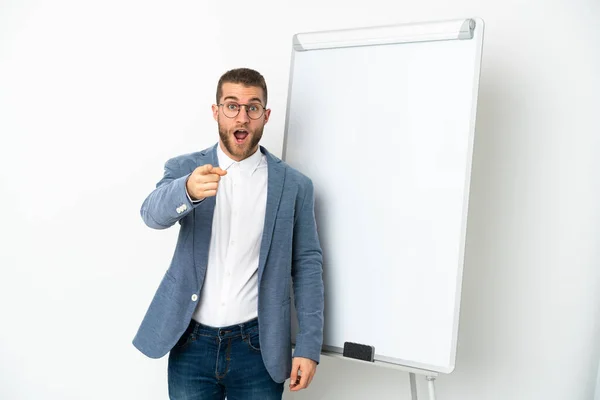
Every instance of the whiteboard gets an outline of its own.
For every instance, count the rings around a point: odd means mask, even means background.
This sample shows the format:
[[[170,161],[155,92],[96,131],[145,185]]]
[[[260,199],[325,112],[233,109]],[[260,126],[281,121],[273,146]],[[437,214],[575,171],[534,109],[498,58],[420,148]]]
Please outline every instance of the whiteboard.
[[[455,362],[476,108],[483,37],[483,21],[478,19],[443,22],[445,27],[468,27],[468,34],[454,32],[452,39],[444,37],[439,22],[398,26],[405,40],[394,38],[394,27],[368,28],[294,35],[284,140],[283,160],[311,178],[315,188],[315,212],[323,252],[326,307],[323,351],[341,353],[345,341],[375,346],[375,361],[446,373],[452,372]]]

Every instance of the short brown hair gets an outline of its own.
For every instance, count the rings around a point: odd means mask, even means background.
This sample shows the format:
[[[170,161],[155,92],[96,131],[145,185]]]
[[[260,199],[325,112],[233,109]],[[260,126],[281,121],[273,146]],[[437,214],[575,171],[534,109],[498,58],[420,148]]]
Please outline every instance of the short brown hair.
[[[267,86],[264,77],[257,71],[247,68],[236,68],[228,71],[221,76],[218,83],[216,95],[216,102],[219,103],[222,93],[222,85],[225,83],[241,84],[245,86],[252,86],[259,87],[262,89],[264,96],[265,107],[267,103]]]

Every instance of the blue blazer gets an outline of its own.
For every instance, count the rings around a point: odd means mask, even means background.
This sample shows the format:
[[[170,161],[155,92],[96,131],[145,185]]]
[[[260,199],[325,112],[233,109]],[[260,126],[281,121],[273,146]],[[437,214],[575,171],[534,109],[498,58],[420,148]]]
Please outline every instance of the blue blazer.
[[[294,357],[305,357],[319,362],[323,336],[324,287],[322,277],[322,253],[318,237],[314,213],[314,194],[312,181],[260,146],[260,151],[266,155],[268,166],[268,184],[266,213],[258,266],[258,314],[260,345],[265,366],[275,382],[284,382],[291,372],[291,289],[292,285],[299,328],[295,342]],[[215,197],[209,197],[198,203],[190,203],[185,188],[187,178],[196,167],[206,164],[218,166],[217,144],[209,149],[172,158],[166,162],[163,177],[145,200],[141,208],[141,216],[148,226],[155,229],[167,229],[179,221],[180,227],[176,248],[170,265],[159,285],[133,341],[134,346],[147,356],[153,358],[163,357],[174,346],[189,324],[201,293],[207,267]]]

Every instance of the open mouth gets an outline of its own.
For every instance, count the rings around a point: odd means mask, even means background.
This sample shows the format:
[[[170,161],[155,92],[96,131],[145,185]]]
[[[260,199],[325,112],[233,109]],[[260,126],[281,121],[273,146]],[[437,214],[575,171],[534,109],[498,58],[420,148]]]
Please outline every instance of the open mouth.
[[[249,133],[247,130],[243,129],[239,129],[234,131],[234,135],[236,142],[236,143],[240,144],[244,142],[247,137]]]

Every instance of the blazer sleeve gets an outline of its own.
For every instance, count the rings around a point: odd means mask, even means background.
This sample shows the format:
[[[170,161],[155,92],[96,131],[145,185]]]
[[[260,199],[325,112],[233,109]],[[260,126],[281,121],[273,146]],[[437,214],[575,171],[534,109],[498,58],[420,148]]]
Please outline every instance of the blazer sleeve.
[[[140,212],[142,218],[146,225],[155,229],[165,229],[170,227],[193,210],[200,202],[191,202],[186,189],[186,182],[191,173],[183,173],[177,159],[173,158],[166,162],[164,168],[164,174],[161,180],[157,183],[156,187],[143,202]]]
[[[301,205],[296,213],[297,218],[294,227],[292,258],[292,275],[295,305],[297,313],[299,329],[296,338],[294,357],[302,357],[311,359],[319,363],[323,340],[324,310],[324,287],[322,275],[322,251],[318,237],[314,211],[314,191],[312,181],[308,180],[308,182]]]

